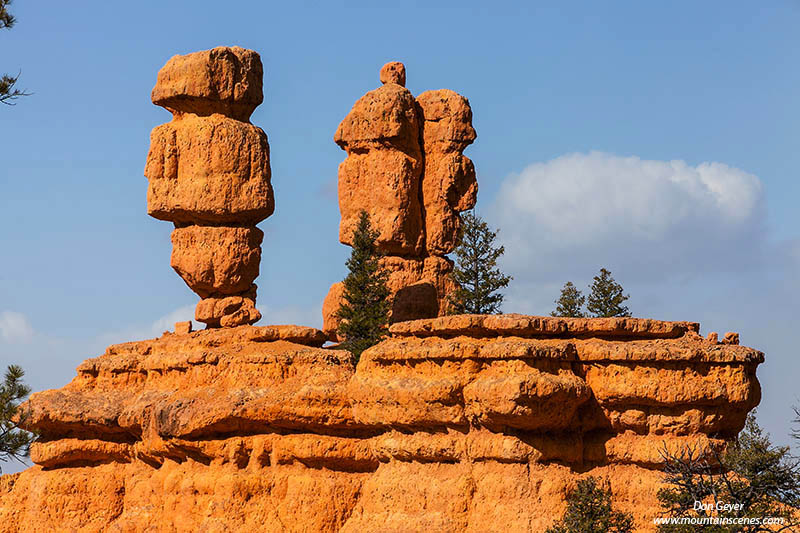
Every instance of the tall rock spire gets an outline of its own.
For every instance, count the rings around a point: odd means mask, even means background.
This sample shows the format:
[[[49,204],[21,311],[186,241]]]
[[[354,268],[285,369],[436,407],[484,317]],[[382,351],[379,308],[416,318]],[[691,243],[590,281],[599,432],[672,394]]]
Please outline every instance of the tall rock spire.
[[[250,113],[263,101],[262,83],[263,69],[257,52],[236,47],[221,47],[171,58],[160,71],[152,95],[152,102],[169,110],[173,115],[172,121],[154,128],[145,171],[149,184],[147,196],[149,214],[158,219],[173,222],[171,265],[193,291],[203,299],[197,305],[195,318],[209,327],[230,327],[253,323],[260,319],[260,312],[255,308],[256,286],[253,282],[259,273],[263,233],[254,225],[273,214],[274,204],[267,137],[263,130],[249,122]]]
[[[467,98],[449,90],[427,91],[416,98],[405,88],[406,68],[401,62],[389,62],[380,71],[381,87],[369,92],[357,101],[337,129],[334,140],[348,155],[339,167],[340,242],[349,246],[360,211],[367,211],[374,229],[378,232],[377,247],[384,256],[381,261],[390,274],[388,283],[393,299],[391,318],[393,322],[437,316],[445,312],[448,296],[455,286],[449,277],[454,264],[445,256],[454,250],[461,222],[459,212],[471,209],[476,203],[477,185],[474,166],[462,151],[477,138],[472,123],[472,112]],[[342,284],[334,284],[323,304],[324,329],[333,339],[338,323],[335,315],[342,297]]]

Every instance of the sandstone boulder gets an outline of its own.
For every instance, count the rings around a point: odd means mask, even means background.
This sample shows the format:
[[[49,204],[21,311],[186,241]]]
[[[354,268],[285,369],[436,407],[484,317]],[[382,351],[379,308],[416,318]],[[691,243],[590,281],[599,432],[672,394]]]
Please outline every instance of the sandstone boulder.
[[[259,273],[263,232],[256,227],[188,226],[175,229],[172,234],[172,246],[171,265],[193,291],[203,298],[211,296],[230,295],[242,293],[248,290]]]
[[[259,54],[254,51],[236,47],[219,47],[214,49],[172,57],[158,73],[157,81],[151,95],[153,103],[166,108],[172,112],[179,112],[206,115],[220,113],[238,120],[247,121],[255,108],[263,102],[262,80],[263,76],[263,67]]]
[[[382,84],[393,83],[405,88],[406,80],[406,73],[404,64],[400,62],[387,62],[381,69],[379,78]]]
[[[463,150],[476,139],[476,135],[472,123],[472,113],[467,99],[450,90],[440,90],[423,92],[417,99],[423,120],[422,137],[425,156],[425,167],[422,185],[422,194],[425,219],[427,253],[442,255],[452,252],[455,248],[461,222],[458,213],[473,208],[477,198],[477,183],[474,166],[471,160],[462,154]]]
[[[220,297],[210,297],[202,299],[196,306],[195,319],[201,322],[206,323],[208,327],[234,327],[246,324],[252,324],[260,320],[261,314],[255,307],[256,286],[252,285],[250,290],[243,295]]]
[[[156,218],[182,224],[257,223],[274,212],[274,197],[270,179],[269,147],[266,134],[259,128],[251,124],[216,115],[204,117],[189,115],[155,128],[151,134],[151,143],[145,173],[149,181],[147,197],[149,214]]]
[[[334,139],[349,155],[339,166],[339,204],[341,216],[339,237],[342,243],[349,245],[361,211],[367,210],[373,228],[379,233],[377,244],[382,253],[398,255],[418,254],[424,244],[424,237],[420,198],[422,162],[419,140],[419,122],[414,98],[408,90],[394,83],[388,83],[359,99],[337,129]]]
[[[328,338],[332,341],[339,341],[337,332],[340,321],[336,315],[342,302],[344,287],[343,282],[339,282],[332,285],[323,302],[322,308],[323,322],[323,330]]]

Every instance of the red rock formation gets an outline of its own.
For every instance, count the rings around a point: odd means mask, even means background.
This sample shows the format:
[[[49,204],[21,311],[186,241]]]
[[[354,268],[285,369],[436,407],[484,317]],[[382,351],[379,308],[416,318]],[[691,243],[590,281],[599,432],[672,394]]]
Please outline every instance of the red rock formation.
[[[477,198],[477,182],[473,162],[461,152],[476,139],[476,133],[472,126],[472,112],[467,99],[451,90],[424,91],[417,99],[423,118],[422,144],[425,155],[425,166],[422,193],[425,214],[426,244],[428,253],[432,255],[444,255],[454,251],[461,221],[458,213],[473,208]]]
[[[334,139],[348,154],[339,169],[340,242],[350,245],[360,211],[367,210],[373,227],[380,233],[377,242],[379,251],[386,255],[383,262],[390,272],[389,287],[393,297],[391,321],[434,317],[444,312],[448,296],[454,286],[449,276],[453,266],[445,256],[454,250],[460,225],[459,212],[471,209],[476,202],[477,184],[473,163],[461,152],[477,138],[472,125],[472,113],[467,99],[450,90],[427,91],[415,99],[405,87],[406,72],[403,63],[393,62],[385,64],[380,73],[381,87],[360,98],[339,126]],[[323,303],[323,328],[333,339],[338,325],[335,313],[341,303],[341,290],[334,285]]]
[[[377,243],[380,251],[387,254],[402,255],[413,255],[422,251],[424,243],[420,196],[422,168],[422,155],[419,143],[419,120],[413,95],[402,86],[394,83],[387,83],[381,87],[368,93],[356,102],[351,111],[338,127],[333,140],[349,154],[339,167],[339,203],[341,215],[340,242],[349,245],[361,210],[368,210],[373,228],[379,233]]]
[[[245,327],[165,335],[159,339],[116,345],[78,367],[78,376],[66,387],[32,395],[30,427],[42,435],[31,451],[35,466],[19,474],[0,477],[0,531],[312,531],[316,532],[407,531],[475,531],[542,532],[563,512],[565,495],[578,479],[590,475],[609,478],[617,508],[634,514],[637,531],[653,531],[652,519],[658,512],[655,495],[662,481],[659,450],[691,445],[705,447],[736,434],[761,396],[755,372],[764,355],[743,345],[714,343],[698,336],[699,324],[626,318],[574,319],[512,315],[467,315],[393,324],[389,339],[364,352],[355,370],[347,352],[319,348],[326,339],[321,331],[295,326]]]
[[[152,102],[166,108],[173,114],[173,121],[154,128],[145,171],[148,181],[148,213],[153,217],[175,223],[171,265],[192,290],[204,299],[197,306],[195,318],[211,327],[229,327],[253,323],[261,318],[255,306],[256,285],[252,282],[258,277],[263,233],[254,226],[274,212],[274,198],[270,180],[269,147],[266,134],[248,121],[251,113],[263,101],[261,60],[256,52],[234,47],[221,48],[174,57],[160,70],[152,96]]]

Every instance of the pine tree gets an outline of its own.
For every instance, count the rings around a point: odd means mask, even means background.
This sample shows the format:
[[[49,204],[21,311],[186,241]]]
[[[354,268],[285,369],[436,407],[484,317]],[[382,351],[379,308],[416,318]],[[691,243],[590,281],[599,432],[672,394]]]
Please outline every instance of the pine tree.
[[[665,517],[701,520],[712,516],[731,519],[733,525],[704,526],[703,531],[752,533],[774,531],[796,531],[800,523],[797,516],[800,505],[800,463],[791,455],[789,447],[774,446],[757,423],[754,413],[749,414],[743,432],[724,451],[714,448],[702,452],[689,447],[672,454],[665,449],[661,452],[665,462],[666,486],[657,493]],[[660,524],[659,533],[685,533],[698,531],[697,524]],[[785,522],[778,527],[753,523],[745,524],[735,523],[740,519],[765,517],[782,518]],[[716,502],[741,504],[738,508],[716,508]],[[695,502],[710,504],[712,508],[697,508]]]
[[[449,314],[492,314],[499,313],[504,296],[499,290],[508,286],[512,278],[503,274],[497,266],[497,261],[504,252],[504,246],[495,247],[494,242],[498,232],[491,231],[488,225],[479,217],[471,212],[462,214],[462,226],[456,251],[456,262],[452,275],[457,287],[449,298]]]
[[[567,281],[562,289],[560,297],[555,302],[557,305],[556,309],[551,314],[551,316],[558,317],[584,317],[585,315],[582,309],[586,299],[571,281]]]
[[[20,425],[22,425],[27,417],[27,413],[22,411],[19,406],[20,402],[30,393],[30,388],[23,384],[22,379],[24,372],[19,366],[12,365],[7,368],[3,382],[0,386],[0,461],[5,461],[13,458],[19,460],[28,456],[30,445],[34,438],[32,434],[20,429]]]
[[[599,275],[594,277],[594,281],[590,287],[591,292],[587,300],[587,310],[595,317],[629,317],[631,315],[627,306],[622,305],[629,297],[629,295],[624,295],[622,286],[616,282],[607,269],[601,268]]]
[[[386,333],[390,306],[390,292],[387,286],[388,274],[380,265],[376,242],[379,233],[372,230],[367,211],[361,211],[358,224],[353,236],[353,247],[350,258],[345,262],[349,272],[344,281],[343,301],[336,315],[341,320],[337,333],[346,340],[340,346],[352,352],[357,362],[363,351],[379,342]]]
[[[567,508],[561,520],[554,525],[547,529],[546,533],[627,533],[633,531],[633,520],[630,514],[615,511],[612,507],[610,487],[599,486],[597,478],[589,477],[579,481],[576,488],[567,497]]]
[[[0,102],[9,105],[14,105],[12,101],[21,96],[26,96],[29,94],[15,87],[20,75],[12,76],[5,74],[0,77]],[[0,29],[11,29],[14,25],[16,21],[15,17],[8,12],[8,8],[13,0],[0,0]]]

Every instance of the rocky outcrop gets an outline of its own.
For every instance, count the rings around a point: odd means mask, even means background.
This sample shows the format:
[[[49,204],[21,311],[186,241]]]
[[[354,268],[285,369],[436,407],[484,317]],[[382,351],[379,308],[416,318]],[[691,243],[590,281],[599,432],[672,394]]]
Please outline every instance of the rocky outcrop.
[[[380,73],[381,86],[359,99],[337,129],[334,140],[348,155],[339,168],[340,242],[349,245],[361,210],[367,211],[373,228],[378,232],[377,245],[390,276],[388,284],[393,298],[391,322],[434,317],[444,312],[448,296],[454,286],[449,277],[453,267],[446,255],[454,250],[460,225],[459,212],[471,209],[476,203],[477,183],[473,163],[461,152],[477,138],[472,125],[472,113],[467,99],[450,90],[427,91],[416,98],[405,88],[406,73],[403,63],[393,62],[385,64]],[[334,284],[325,300],[323,316],[325,332],[335,339],[338,321],[334,313],[340,305],[342,290]]]
[[[171,264],[191,289],[203,299],[198,305],[195,318],[211,327],[227,327],[253,323],[261,317],[255,306],[256,286],[253,282],[258,277],[263,233],[254,225],[272,214],[274,207],[274,198],[270,180],[269,147],[266,134],[248,121],[251,113],[263,101],[262,82],[263,70],[259,55],[251,50],[224,47],[171,58],[160,71],[152,96],[153,103],[169,110],[173,115],[172,121],[154,128],[145,171],[149,184],[147,195],[149,215],[174,223]]]
[[[159,339],[115,345],[79,366],[77,377],[66,387],[32,395],[30,427],[42,435],[31,451],[35,466],[17,475],[0,477],[0,531],[312,531],[316,532],[397,531],[482,531],[542,532],[563,512],[565,495],[583,475],[609,478],[617,508],[634,514],[637,531],[651,531],[661,477],[659,451],[691,445],[705,447],[735,435],[761,396],[755,368],[764,360],[761,352],[733,343],[718,343],[699,337],[699,324],[627,318],[569,319],[515,315],[468,315],[395,323],[388,339],[364,352],[355,369],[348,352],[320,348],[327,338],[321,331],[296,326],[244,327],[165,335]]]

